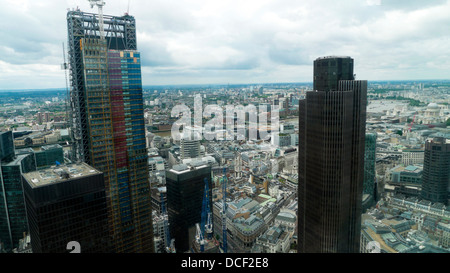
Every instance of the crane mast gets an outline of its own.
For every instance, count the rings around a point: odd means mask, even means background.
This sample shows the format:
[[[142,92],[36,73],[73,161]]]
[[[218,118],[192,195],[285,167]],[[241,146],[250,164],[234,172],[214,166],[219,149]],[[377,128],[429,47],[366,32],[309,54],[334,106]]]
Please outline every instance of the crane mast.
[[[204,252],[204,248],[205,242],[202,229],[198,223],[196,225],[196,241],[199,243],[200,247],[200,252]]]
[[[169,253],[176,253],[175,247],[174,244],[174,239],[171,239],[170,234],[167,212],[163,196],[163,195],[162,191],[160,195],[161,203],[161,208],[162,212],[161,213],[163,218],[164,224],[164,228],[166,247],[166,251]]]
[[[212,213],[209,200],[210,200],[209,195],[209,186],[208,181],[205,177],[204,182],[205,180],[205,191],[204,195],[205,203],[205,211],[204,213],[206,217],[206,222],[205,227],[207,238],[209,241],[212,237],[213,233],[212,214]]]
[[[412,122],[411,121],[410,125],[408,129],[409,132],[411,132],[412,127],[414,123],[416,117],[416,113],[415,112]]]
[[[206,237],[209,241],[212,237],[213,232],[212,215],[210,204],[209,191],[209,185],[208,180],[206,177],[203,182],[205,183],[202,203],[201,220],[200,224],[196,224],[197,233],[196,234],[196,240],[200,247],[200,251],[203,252],[204,250],[204,245],[206,244],[205,235],[206,231]]]
[[[223,232],[222,236],[223,241],[222,248],[224,253],[227,253],[227,236],[226,217],[226,189],[227,185],[226,168],[224,168],[223,171],[224,174],[222,184],[222,232]]]
[[[102,0],[88,0],[92,8],[93,8],[95,4],[98,7],[99,23],[100,38],[103,39],[105,38],[104,32],[104,28],[103,11],[103,7],[105,4],[106,3]]]

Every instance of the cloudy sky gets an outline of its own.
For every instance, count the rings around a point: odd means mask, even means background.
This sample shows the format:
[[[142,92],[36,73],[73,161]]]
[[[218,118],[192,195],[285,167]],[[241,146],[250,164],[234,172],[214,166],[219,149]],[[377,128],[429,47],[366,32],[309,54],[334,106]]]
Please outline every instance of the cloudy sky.
[[[206,84],[292,82],[312,82],[312,61],[320,56],[339,55],[352,56],[355,60],[356,79],[384,80],[450,79],[450,0],[268,0],[105,0],[104,14],[121,15],[128,10],[136,18],[137,28],[138,50],[142,53],[143,85],[190,84]],[[0,16],[0,89],[65,88],[65,72],[59,67],[63,61],[63,43],[67,44],[66,14],[68,9],[79,7],[83,11],[96,13],[97,8],[91,9],[87,0],[2,0]]]

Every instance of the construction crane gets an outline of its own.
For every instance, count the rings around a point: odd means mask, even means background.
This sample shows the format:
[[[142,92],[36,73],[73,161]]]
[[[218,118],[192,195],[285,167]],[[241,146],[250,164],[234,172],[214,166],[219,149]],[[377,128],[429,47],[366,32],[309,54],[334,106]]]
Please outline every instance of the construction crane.
[[[411,132],[412,127],[414,123],[416,115],[416,113],[415,113],[412,121],[409,127],[408,131]]]
[[[212,215],[211,211],[209,210],[207,214],[207,220],[205,226],[207,236],[208,237],[206,238],[210,240],[212,238],[213,232]]]
[[[227,183],[226,168],[224,168],[223,171],[224,174],[222,182],[222,232],[223,232],[222,236],[223,238],[222,249],[224,253],[227,253],[227,236],[226,217],[226,191]]]
[[[64,62],[61,66],[62,69],[65,70],[65,74],[66,90],[65,106],[66,114],[66,120],[69,124],[69,128],[72,128],[71,121],[71,116],[69,119],[69,111],[68,106],[70,102],[69,84],[68,83],[67,70],[69,70],[69,66],[67,62],[66,61],[66,56],[64,43],[62,43],[63,56],[63,60]]]
[[[204,245],[206,244],[205,235],[206,230],[206,238],[211,241],[213,231],[212,214],[209,199],[210,201],[209,194],[209,185],[207,177],[204,180],[205,183],[202,203],[201,220],[200,224],[196,224],[197,231],[196,238],[197,243],[199,243],[200,247],[200,251],[203,252],[204,250]]]
[[[206,219],[205,228],[208,241],[209,239],[210,241],[213,235],[213,231],[212,214],[211,205],[209,201],[210,200],[209,195],[209,184],[207,179],[206,178],[204,179],[205,183],[205,189],[204,198],[206,202],[205,210],[204,214],[206,217]]]
[[[98,7],[99,23],[100,38],[103,39],[104,39],[104,30],[103,11],[103,7],[105,4],[106,3],[102,0],[88,0],[92,8],[93,8],[95,4]]]
[[[204,239],[202,227],[201,229],[199,223],[197,223],[196,226],[196,240],[197,242],[200,246],[200,252],[204,252],[204,247],[205,243],[206,243]]]
[[[174,244],[174,239],[171,239],[169,228],[168,218],[167,211],[165,205],[164,197],[162,191],[160,195],[161,203],[161,214],[163,218],[164,224],[165,239],[166,245],[166,252],[169,253],[176,253],[175,247]]]
[[[129,15],[130,4],[130,0],[128,0],[127,13],[126,11],[125,15]]]

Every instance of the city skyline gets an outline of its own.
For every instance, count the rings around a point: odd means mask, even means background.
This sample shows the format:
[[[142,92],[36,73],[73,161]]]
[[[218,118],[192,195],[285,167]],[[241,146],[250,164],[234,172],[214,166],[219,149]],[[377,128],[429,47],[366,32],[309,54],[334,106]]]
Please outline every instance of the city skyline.
[[[354,69],[359,72],[355,79],[380,80],[445,79],[450,63],[450,52],[444,41],[449,37],[445,27],[449,22],[450,1],[429,1],[425,3],[417,1],[347,1],[338,5],[329,1],[318,1],[300,4],[293,1],[264,1],[240,3],[212,3],[203,1],[177,2],[176,8],[169,2],[131,0],[128,7],[128,1],[111,0],[106,2],[104,14],[124,14],[127,10],[138,20],[137,29],[138,50],[143,53],[142,66],[143,85],[268,83],[309,81],[312,77],[312,61],[318,56],[339,55],[352,56],[360,61]],[[0,89],[65,88],[65,74],[60,66],[64,62],[62,45],[68,35],[64,29],[65,13],[68,9],[79,7],[81,11],[96,13],[96,8],[91,9],[87,0],[33,2],[25,1],[8,1],[0,13],[4,17],[0,47],[7,53],[0,57]],[[50,14],[49,10],[65,11]]]
[[[301,3],[291,0],[209,2],[202,0],[153,1],[127,0],[68,0],[61,3],[5,0],[9,11],[14,10],[14,20],[2,11],[0,74],[0,253],[43,253],[66,252],[72,248],[72,253],[307,253],[450,253],[450,79],[442,79],[450,63],[450,49],[444,45],[448,36],[445,28],[450,22],[450,0],[433,0],[427,4],[414,0],[347,0],[337,4],[329,0]],[[3,22],[16,23],[6,34],[2,31]],[[181,267],[202,267],[190,258]],[[34,85],[18,89],[4,87],[4,81],[13,86]],[[18,68],[28,68],[23,76]],[[260,266],[267,267],[269,258]]]

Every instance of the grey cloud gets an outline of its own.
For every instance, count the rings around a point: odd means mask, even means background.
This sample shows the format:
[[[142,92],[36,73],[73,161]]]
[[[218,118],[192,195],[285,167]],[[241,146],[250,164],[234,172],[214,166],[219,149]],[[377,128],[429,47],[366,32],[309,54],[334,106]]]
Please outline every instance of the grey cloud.
[[[260,63],[259,62],[257,58],[253,58],[249,57],[251,58],[243,58],[245,59],[237,58],[231,58],[224,62],[215,64],[216,65],[211,66],[199,67],[202,71],[209,70],[248,70],[253,69],[258,67]]]
[[[325,55],[349,55],[355,58],[357,75],[395,78],[420,75],[440,74],[449,70],[450,58],[449,38],[450,12],[449,1],[395,0],[379,0],[381,5],[368,5],[378,0],[359,0],[345,1],[325,0],[309,1],[287,0],[265,1],[219,1],[193,0],[188,1],[174,0],[132,0],[130,14],[136,17],[138,36],[138,49],[141,53],[143,70],[143,80],[145,84],[169,82],[186,83],[218,82],[287,81],[300,81],[310,77],[312,62],[315,58]],[[83,11],[92,12],[86,0],[66,0],[26,1],[28,8],[5,6],[0,10],[0,47],[6,54],[0,55],[0,60],[12,64],[48,64],[59,66],[62,60],[61,43],[67,41],[66,9],[80,4]],[[104,10],[105,14],[121,15],[126,8],[126,1],[108,0]],[[46,82],[46,75],[41,75],[42,82]]]
[[[421,0],[378,0],[380,1],[380,5],[383,9],[394,10],[403,10],[410,11],[415,10],[441,5],[447,2],[447,0],[429,0],[425,1]]]
[[[138,38],[138,50],[142,52],[141,57],[141,66],[170,66],[175,64],[175,63],[170,53],[167,49],[167,45],[163,41],[155,40],[156,39],[145,40],[139,43],[139,35]]]
[[[308,57],[304,56],[303,55],[302,49],[297,48],[291,49],[281,49],[274,48],[272,47],[269,51],[268,53],[270,58],[273,62],[278,63],[290,65],[307,65],[311,64],[311,63]]]

